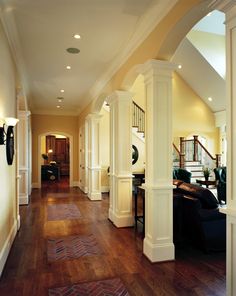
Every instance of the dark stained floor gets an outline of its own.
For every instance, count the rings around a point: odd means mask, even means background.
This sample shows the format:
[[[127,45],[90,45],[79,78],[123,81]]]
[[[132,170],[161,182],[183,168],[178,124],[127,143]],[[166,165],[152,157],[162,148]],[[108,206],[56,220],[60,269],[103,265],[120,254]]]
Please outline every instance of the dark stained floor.
[[[69,189],[67,179],[60,183],[54,182],[43,184],[42,190],[33,190],[30,205],[20,207],[21,221],[21,227],[13,246],[0,281],[0,296],[20,295],[31,296],[42,296],[48,294],[48,288],[66,286],[77,283],[107,279],[116,277],[120,278],[131,295],[178,295],[182,296],[186,295],[226,295],[225,254],[221,253],[204,254],[202,251],[186,246],[176,250],[176,260],[172,262],[151,264],[142,253],[142,239],[141,230],[137,232],[132,228],[117,229],[107,218],[109,202],[108,196],[104,195],[102,201],[91,201],[77,188]],[[75,259],[53,262],[47,262],[47,239],[76,235],[90,235],[94,235],[103,252],[96,256],[87,256]],[[47,221],[47,205],[60,204],[70,203],[77,205],[81,214],[80,218],[73,220]]]

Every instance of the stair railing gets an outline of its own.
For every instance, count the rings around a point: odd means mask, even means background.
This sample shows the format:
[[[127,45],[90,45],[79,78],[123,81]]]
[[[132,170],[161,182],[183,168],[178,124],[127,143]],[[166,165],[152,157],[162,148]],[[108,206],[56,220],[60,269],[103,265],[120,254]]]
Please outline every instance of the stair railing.
[[[145,111],[140,107],[133,101],[133,112],[132,123],[133,127],[136,127],[139,133],[140,132],[145,133]]]
[[[221,166],[221,154],[217,154],[214,158],[211,154],[203,145],[198,139],[198,135],[197,137],[196,135],[192,137],[194,138],[189,140],[184,139],[184,137],[180,137],[180,153],[185,153],[185,161],[199,161],[209,167],[212,168]]]
[[[185,154],[180,152],[180,151],[174,143],[173,144],[173,161],[178,161],[179,167],[180,168],[184,168],[185,166]]]

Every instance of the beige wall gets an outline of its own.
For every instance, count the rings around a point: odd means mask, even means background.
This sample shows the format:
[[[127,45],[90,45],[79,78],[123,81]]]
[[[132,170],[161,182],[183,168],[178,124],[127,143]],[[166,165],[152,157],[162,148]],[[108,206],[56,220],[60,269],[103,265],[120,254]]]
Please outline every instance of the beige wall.
[[[178,147],[179,143],[179,136],[187,137],[191,135],[200,135],[207,139],[207,148],[212,154],[219,153],[219,142],[219,129],[216,127],[214,114],[211,110],[195,92],[191,88],[178,74],[174,73],[173,78],[173,141]],[[146,108],[145,103],[145,87],[143,79],[141,75],[139,75],[132,86],[131,90],[134,94],[134,101],[145,110]]]
[[[10,242],[10,237],[16,229],[17,211],[16,184],[16,167],[15,163],[16,157],[14,159],[13,165],[9,166],[6,159],[6,145],[0,145],[0,186],[1,190],[0,199],[0,266],[0,275],[1,273],[2,265],[4,261],[3,257],[6,255],[6,251],[10,247],[5,244]],[[16,117],[16,95],[15,91],[16,85],[15,79],[16,75],[16,71],[10,52],[7,40],[3,32],[3,28],[0,22],[0,94],[0,118],[11,117]]]
[[[38,154],[41,151],[38,151],[39,145],[38,141],[39,139],[39,135],[49,133],[57,133],[61,134],[65,133],[66,136],[71,135],[73,138],[73,182],[78,182],[79,177],[78,176],[78,150],[79,152],[78,145],[78,116],[63,116],[43,115],[39,115],[33,114],[32,117],[32,183],[38,183]]]
[[[109,179],[107,174],[107,170],[108,166],[110,166],[110,140],[110,121],[109,123],[110,117],[109,112],[103,108],[102,107],[100,114],[102,117],[100,123],[100,140],[99,138],[100,144],[100,149],[101,171],[101,185],[102,187],[106,186],[105,187],[109,186]]]
[[[212,154],[219,152],[219,133],[218,128],[215,127],[215,118],[213,113],[210,109],[200,98],[188,85],[178,74],[174,74],[173,85],[173,134],[174,142],[178,144],[179,142],[177,138],[181,136],[186,137],[193,134],[202,136],[207,138],[209,147],[207,147]]]
[[[183,23],[183,18],[187,15],[192,8],[197,7],[203,0],[179,0],[173,8],[157,25],[154,29],[133,53],[129,57],[110,80],[108,80],[107,84],[101,89],[100,94],[109,95],[114,91],[123,89],[123,83],[126,77],[135,66],[142,64],[151,59],[169,59],[174,53],[177,47],[181,41],[186,35],[191,28],[190,18],[187,17]],[[86,116],[90,113],[94,112],[93,108],[96,104],[95,103],[99,98],[99,94],[98,97],[93,101],[81,112],[79,120],[79,126],[83,125]],[[201,18],[201,14],[196,14],[196,21]],[[136,79],[136,74],[133,75],[130,76],[134,79],[132,82]],[[195,24],[193,20],[192,27]],[[129,83],[131,88],[132,83]]]

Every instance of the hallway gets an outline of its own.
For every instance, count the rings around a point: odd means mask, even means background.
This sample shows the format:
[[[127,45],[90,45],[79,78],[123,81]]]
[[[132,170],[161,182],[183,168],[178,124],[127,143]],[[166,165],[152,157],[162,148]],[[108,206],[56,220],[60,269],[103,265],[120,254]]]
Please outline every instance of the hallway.
[[[48,295],[48,289],[95,281],[118,278],[129,293],[111,295],[182,295],[215,295],[225,295],[225,254],[220,253],[210,254],[204,254],[200,251],[189,248],[184,248],[177,250],[176,261],[157,264],[152,264],[142,255],[142,240],[140,232],[135,234],[134,228],[116,229],[107,218],[109,202],[107,195],[103,195],[102,201],[91,202],[78,188],[57,187],[55,181],[52,186],[41,190],[33,190],[29,206],[20,206],[21,222],[21,227],[12,248],[0,282],[0,296],[22,295],[27,296],[39,296]],[[61,243],[61,238],[72,237],[72,241],[75,236],[79,239],[83,237],[88,247],[85,254],[77,254],[77,258],[73,258],[73,252],[69,254],[70,258],[59,258],[60,248],[53,252],[49,245],[53,242]],[[57,210],[61,207],[66,206],[73,210],[76,218],[71,219],[70,215],[61,220],[62,211]],[[93,236],[93,244],[91,253],[88,239]],[[68,295],[98,295],[96,294],[77,294],[67,294]],[[51,290],[51,295],[66,295],[64,294],[56,294]]]

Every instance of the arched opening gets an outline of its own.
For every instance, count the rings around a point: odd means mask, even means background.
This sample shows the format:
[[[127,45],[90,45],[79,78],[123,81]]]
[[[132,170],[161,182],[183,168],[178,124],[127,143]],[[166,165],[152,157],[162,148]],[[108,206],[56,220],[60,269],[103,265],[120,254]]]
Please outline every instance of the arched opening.
[[[38,180],[39,188],[42,188],[42,181],[58,182],[60,185],[60,180],[64,182],[64,185],[68,184],[68,188],[73,186],[73,137],[63,132],[57,131],[52,131],[47,133],[39,135],[38,146]]]

